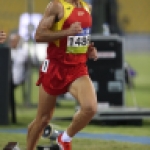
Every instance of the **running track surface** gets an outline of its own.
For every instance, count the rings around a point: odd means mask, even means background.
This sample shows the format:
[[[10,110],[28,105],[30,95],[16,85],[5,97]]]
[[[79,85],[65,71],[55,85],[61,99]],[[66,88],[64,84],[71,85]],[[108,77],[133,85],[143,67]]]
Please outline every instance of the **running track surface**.
[[[122,142],[136,143],[141,144],[145,144],[150,145],[150,137],[138,136],[129,136],[125,135],[113,134],[100,134],[86,133],[80,132],[82,133],[78,133],[75,137],[80,138],[95,139],[108,140]],[[18,133],[25,134],[27,133],[27,129],[0,129],[0,132],[3,133]]]

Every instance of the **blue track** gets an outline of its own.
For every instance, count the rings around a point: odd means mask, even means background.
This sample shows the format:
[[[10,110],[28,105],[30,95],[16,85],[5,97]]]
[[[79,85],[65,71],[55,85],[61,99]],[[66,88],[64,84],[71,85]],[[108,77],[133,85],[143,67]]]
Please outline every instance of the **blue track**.
[[[125,135],[113,134],[100,134],[86,133],[80,132],[82,133],[78,133],[75,137],[80,138],[95,139],[108,140],[114,141],[125,142],[133,143],[144,144],[150,145],[150,137],[138,136],[129,136]],[[27,129],[0,129],[0,132],[3,133],[20,133],[25,134],[27,133]]]

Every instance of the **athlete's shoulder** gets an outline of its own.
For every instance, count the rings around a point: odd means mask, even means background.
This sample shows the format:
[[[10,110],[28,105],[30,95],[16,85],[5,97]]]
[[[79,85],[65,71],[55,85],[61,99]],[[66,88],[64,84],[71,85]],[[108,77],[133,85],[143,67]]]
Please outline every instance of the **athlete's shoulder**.
[[[46,14],[47,14],[51,13],[52,15],[52,13],[57,14],[62,10],[62,6],[59,0],[52,0],[47,4],[46,11],[45,9]]]
[[[48,7],[59,7],[61,5],[60,0],[50,0],[50,1],[47,6]]]
[[[81,0],[81,1],[88,9],[90,13],[92,10],[92,5],[88,3],[84,0]]]

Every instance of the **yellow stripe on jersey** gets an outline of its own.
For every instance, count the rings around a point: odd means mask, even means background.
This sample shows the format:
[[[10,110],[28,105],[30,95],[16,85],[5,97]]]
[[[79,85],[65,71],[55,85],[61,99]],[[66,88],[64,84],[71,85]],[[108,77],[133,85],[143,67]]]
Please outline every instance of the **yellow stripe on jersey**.
[[[85,1],[81,0],[80,1],[81,3],[84,8],[87,12],[91,13],[88,5]]]
[[[64,9],[64,16],[59,22],[55,23],[52,29],[55,31],[58,31],[62,29],[63,25],[66,20],[70,15],[74,8],[73,5],[70,4],[65,2],[64,0],[59,0],[62,5],[63,5]],[[59,41],[60,40],[57,40],[53,42],[55,43],[58,48],[60,43]]]

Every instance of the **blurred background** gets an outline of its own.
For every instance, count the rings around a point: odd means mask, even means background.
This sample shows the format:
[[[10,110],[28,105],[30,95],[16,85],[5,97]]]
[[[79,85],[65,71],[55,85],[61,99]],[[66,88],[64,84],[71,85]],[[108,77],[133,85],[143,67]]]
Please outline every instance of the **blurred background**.
[[[150,136],[150,79],[150,17],[148,16],[150,13],[150,0],[85,0],[93,6],[92,17],[93,17],[92,36],[92,40],[95,42],[98,49],[99,59],[95,65],[90,61],[88,62],[89,68],[89,72],[97,91],[99,107],[97,114],[93,120],[83,131],[93,133],[100,133],[123,134],[133,136]],[[0,78],[0,134],[2,138],[0,138],[0,146],[4,146],[7,141],[12,139],[8,132],[7,134],[8,129],[26,129],[28,124],[35,118],[38,101],[38,88],[36,85],[40,66],[45,58],[46,54],[47,43],[35,43],[33,36],[36,28],[43,15],[45,9],[50,0],[0,0],[0,29],[6,32],[8,37],[5,43],[0,45],[0,71],[1,69]],[[52,122],[58,128],[61,130],[65,129],[69,123],[74,113],[78,108],[78,104],[72,96],[67,93],[64,95],[60,95],[57,101],[56,108]],[[128,149],[142,149],[148,150],[150,147],[142,145],[137,146],[128,144],[126,145]],[[20,139],[21,146],[25,148],[25,136],[17,133],[12,136]],[[116,143],[111,142],[110,146],[120,149],[124,149],[124,144]],[[106,147],[105,142],[101,142],[101,149],[108,149],[111,147]],[[108,90],[103,91],[104,88],[100,86],[108,84],[110,91]],[[76,140],[79,146],[82,144]],[[105,64],[109,64],[105,69]],[[73,147],[76,149],[81,149],[78,147]],[[108,116],[113,113],[115,115]],[[102,79],[104,82],[100,83]],[[85,150],[89,148],[84,147]],[[5,138],[7,140],[1,140]],[[95,149],[99,149],[97,146]]]

